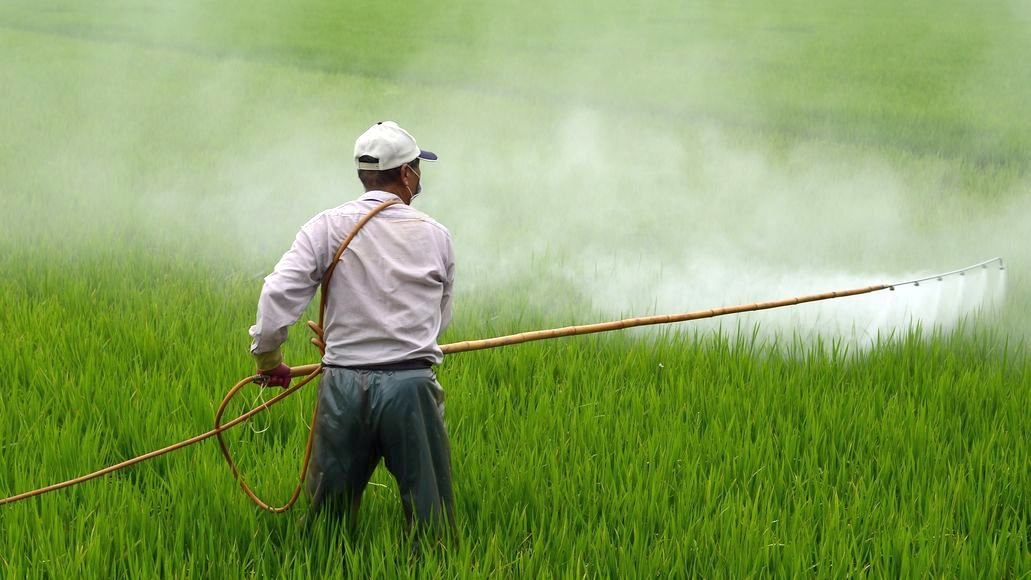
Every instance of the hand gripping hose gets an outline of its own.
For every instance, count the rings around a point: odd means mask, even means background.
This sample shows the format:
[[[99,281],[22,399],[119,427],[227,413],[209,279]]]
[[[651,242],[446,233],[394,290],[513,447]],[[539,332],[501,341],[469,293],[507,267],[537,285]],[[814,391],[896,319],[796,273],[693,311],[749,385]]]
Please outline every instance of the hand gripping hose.
[[[541,340],[612,331],[641,326],[673,323],[783,307],[895,289],[904,286],[918,286],[922,283],[956,275],[963,276],[967,272],[979,268],[986,269],[992,264],[998,264],[998,270],[1006,270],[1002,258],[993,258],[964,268],[914,280],[796,297],[776,301],[724,307],[679,314],[661,315],[528,332],[488,339],[459,342],[440,346],[443,352],[449,354],[494,348]],[[79,477],[31,491],[0,499],[0,506],[14,503],[91,480],[214,437],[218,437],[222,452],[234,476],[249,497],[262,508],[275,513],[285,512],[296,503],[301,491],[310,458],[314,424],[309,435],[298,485],[287,503],[281,507],[271,507],[260,500],[243,481],[221,436],[223,432],[248,420],[294,393],[322,373],[323,368],[321,364],[292,367],[292,377],[304,377],[296,384],[255,408],[224,424],[220,421],[230,400],[244,387],[259,380],[257,375],[250,376],[237,383],[227,394],[217,412],[214,429],[177,443]],[[318,336],[311,341],[324,351],[323,324],[329,280],[346,247],[365,223],[377,213],[398,200],[391,200],[378,206],[360,220],[341,245],[323,279],[319,324],[307,323]]]

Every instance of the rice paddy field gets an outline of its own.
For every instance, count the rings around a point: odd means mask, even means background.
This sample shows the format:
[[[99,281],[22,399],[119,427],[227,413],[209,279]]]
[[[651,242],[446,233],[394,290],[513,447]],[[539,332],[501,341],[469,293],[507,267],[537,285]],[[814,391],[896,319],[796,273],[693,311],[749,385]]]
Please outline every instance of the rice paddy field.
[[[766,316],[567,339],[451,356],[436,372],[446,391],[459,538],[410,557],[396,488],[386,469],[377,470],[353,533],[326,519],[309,520],[305,500],[285,516],[265,513],[245,499],[211,441],[89,483],[0,508],[0,578],[503,577],[1031,577],[1031,379],[1027,329],[1031,321],[1031,116],[1031,7],[1019,0],[616,2],[434,2],[6,0],[0,11],[0,498],[61,481],[206,431],[226,390],[253,370],[247,339],[261,283],[308,217],[361,194],[350,157],[355,137],[376,120],[396,119],[442,160],[424,168],[424,193],[414,204],[450,227],[459,254],[455,318],[442,343],[635,315],[683,311],[905,279],[1001,255],[1008,263],[1006,294],[993,308],[959,320],[943,310],[949,286],[909,294],[938,308],[916,325],[869,326],[861,343],[811,321],[852,323],[860,303],[845,299],[806,322]],[[227,435],[241,468],[260,496],[280,504],[294,487],[315,393],[313,386]],[[286,347],[288,363],[311,364],[318,356],[299,325]],[[254,386],[231,413],[261,402]]]

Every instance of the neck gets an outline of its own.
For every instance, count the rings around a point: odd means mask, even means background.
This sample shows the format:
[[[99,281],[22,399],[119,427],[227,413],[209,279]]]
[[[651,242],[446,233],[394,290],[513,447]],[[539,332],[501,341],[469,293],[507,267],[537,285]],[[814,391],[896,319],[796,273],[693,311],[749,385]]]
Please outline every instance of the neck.
[[[392,185],[373,189],[367,189],[366,192],[371,191],[384,191],[398,196],[405,205],[410,205],[411,201],[411,196],[403,185]]]

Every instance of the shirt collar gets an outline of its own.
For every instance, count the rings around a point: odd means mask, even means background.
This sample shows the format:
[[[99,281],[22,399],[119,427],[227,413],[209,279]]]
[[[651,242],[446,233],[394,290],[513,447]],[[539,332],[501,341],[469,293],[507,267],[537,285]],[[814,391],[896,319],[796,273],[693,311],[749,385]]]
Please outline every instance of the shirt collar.
[[[373,190],[366,192],[361,196],[360,200],[368,200],[380,202],[384,202],[388,200],[395,199],[403,201],[400,197],[395,194],[389,192],[378,190]]]

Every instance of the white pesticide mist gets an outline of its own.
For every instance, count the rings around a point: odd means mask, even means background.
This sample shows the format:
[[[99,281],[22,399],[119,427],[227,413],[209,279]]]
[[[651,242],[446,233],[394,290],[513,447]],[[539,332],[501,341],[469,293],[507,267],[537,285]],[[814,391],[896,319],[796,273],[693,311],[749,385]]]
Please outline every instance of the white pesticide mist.
[[[25,34],[29,63],[11,73],[7,127],[21,147],[3,168],[13,193],[26,196],[9,210],[28,215],[26,233],[48,228],[86,247],[90,222],[116,229],[130,227],[175,245],[204,243],[198,259],[239,266],[258,281],[284,252],[301,224],[317,212],[361,195],[350,156],[355,137],[376,120],[394,119],[413,132],[423,146],[441,154],[441,162],[423,167],[425,193],[414,204],[447,225],[455,238],[459,265],[457,317],[464,316],[461,303],[492,301],[499,315],[530,307],[569,322],[592,322],[626,316],[681,312],[915,279],[999,256],[1018,273],[1031,265],[1024,233],[1031,221],[1031,179],[1013,179],[989,201],[962,192],[959,161],[816,138],[778,141],[728,122],[726,115],[691,114],[653,96],[663,89],[718,108],[720,94],[749,89],[747,73],[722,74],[720,63],[733,62],[734,39],[692,38],[689,59],[648,49],[675,37],[629,38],[618,18],[605,26],[578,25],[578,11],[556,5],[542,16],[543,28],[484,13],[466,64],[479,76],[464,78],[428,49],[454,46],[430,34],[410,73],[383,79],[181,49],[196,27],[212,26],[202,6],[184,3],[153,22],[153,37],[174,40],[157,46]],[[912,327],[951,329],[965,316],[1029,294],[1018,278],[1007,300],[1006,271],[991,268],[914,287],[690,325],[691,329],[724,328],[851,340],[862,346]],[[646,30],[652,16],[627,8],[633,31]],[[429,31],[455,14],[446,10],[420,16]],[[622,71],[645,85],[635,94],[614,80]],[[761,117],[763,95],[755,90],[736,102],[755,101],[755,118]],[[494,67],[476,59],[500,54],[509,59]],[[527,304],[506,299],[515,291],[531,296]]]
[[[921,170],[936,177],[927,183],[908,180],[877,157],[857,158],[854,152],[801,146],[777,157],[726,142],[715,128],[677,138],[655,126],[630,129],[599,113],[580,110],[569,116],[551,132],[541,135],[547,150],[499,161],[479,147],[458,147],[451,152],[457,163],[442,162],[428,174],[428,189],[445,197],[453,191],[470,191],[460,204],[432,197],[433,210],[454,228],[463,265],[473,274],[466,287],[476,293],[497,293],[531,279],[560,278],[594,309],[593,318],[685,312],[915,279],[965,266],[999,254],[1012,261],[1024,257],[1014,235],[1031,215],[1024,197],[987,212],[974,209],[974,202],[941,202],[933,213],[925,207],[935,187],[950,170],[947,165]],[[726,328],[775,333],[849,340],[864,346],[917,325],[927,330],[952,328],[964,317],[1004,303],[1006,272],[995,265],[969,274],[873,294],[691,324],[693,328]],[[464,163],[496,167],[496,173],[471,176],[463,174]],[[538,304],[545,309],[563,297],[541,295]]]
[[[682,13],[661,15],[653,7],[600,27],[587,15],[556,25],[554,11],[545,14],[550,26],[567,34],[585,19],[592,34],[579,36],[575,53],[564,53],[558,65],[549,53],[540,66],[554,68],[576,99],[556,105],[559,114],[539,111],[507,122],[510,111],[482,109],[471,114],[485,138],[463,125],[461,134],[437,133],[444,160],[428,176],[440,179],[440,195],[462,195],[457,204],[434,197],[423,202],[455,230],[470,292],[489,295],[537,281],[542,289],[535,307],[561,312],[565,287],[595,311],[581,314],[596,319],[691,311],[921,278],[999,256],[1021,271],[1031,259],[1022,240],[1031,221],[1031,179],[1002,180],[990,200],[962,189],[962,160],[818,138],[778,144],[733,126],[734,114],[700,115],[693,109],[654,105],[672,93],[720,112],[720,94],[745,107],[743,118],[762,121],[766,107],[760,84],[750,84],[749,71],[732,68],[752,40],[680,31],[674,38],[693,49],[686,53],[648,49],[674,37],[628,41],[626,34],[641,18],[683,24]],[[966,317],[1006,305],[1007,271],[995,267],[922,285],[743,316],[691,323],[689,328],[742,330],[847,340],[864,346],[915,327],[950,330]],[[785,11],[783,22],[740,13],[741,25],[757,38],[786,23],[803,32],[809,23]],[[506,22],[490,21],[485,37],[505,37]],[[766,62],[775,62],[780,45],[761,46]],[[632,82],[641,83],[633,98],[617,94]],[[982,82],[980,71],[972,71],[970,82]],[[1020,300],[1009,309],[1024,309]]]

